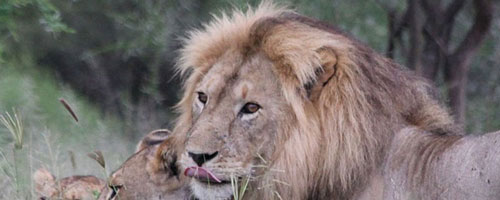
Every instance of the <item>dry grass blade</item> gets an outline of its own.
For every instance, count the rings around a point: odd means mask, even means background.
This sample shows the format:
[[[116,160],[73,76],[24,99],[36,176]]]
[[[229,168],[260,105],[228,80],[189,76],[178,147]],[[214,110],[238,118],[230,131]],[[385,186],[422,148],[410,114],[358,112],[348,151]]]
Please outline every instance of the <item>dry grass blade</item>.
[[[76,166],[75,155],[73,151],[68,151],[68,152],[72,166],[73,169],[76,169],[77,165]]]
[[[246,176],[243,181],[241,186],[240,187],[239,195],[240,199],[243,199],[244,195],[248,188],[248,185],[250,180],[250,176]]]
[[[8,162],[8,160],[4,153],[0,150],[0,155],[5,162],[6,163],[6,167],[2,167],[2,171],[6,176],[9,180],[11,182],[16,182],[16,180],[11,180],[17,178],[12,174],[14,171],[14,166],[12,166],[12,164]]]
[[[283,200],[283,199],[280,194],[276,191],[274,191],[274,192],[276,196],[279,200]]]
[[[10,113],[6,112],[5,115],[0,115],[0,120],[2,123],[9,131],[12,135],[14,139],[15,143],[14,144],[16,149],[21,149],[23,145],[23,126],[19,116],[15,110],[14,111],[14,115],[13,117]]]
[[[233,192],[233,199],[235,200],[239,200],[240,198],[239,199],[238,185],[238,181],[234,175],[231,175],[231,184]]]
[[[65,108],[71,115],[76,122],[80,121],[78,119],[78,118],[73,110],[69,104],[62,98],[61,98],[58,100],[62,103]]]
[[[96,161],[104,168],[105,168],[105,161],[103,155],[101,151],[94,151],[93,153],[89,153],[88,156]]]
[[[238,183],[239,182],[238,178],[233,175],[231,175],[231,184],[233,192],[233,199],[236,200],[242,200],[246,191],[248,190],[248,185],[250,180],[250,176],[246,176],[242,181],[240,186]]]

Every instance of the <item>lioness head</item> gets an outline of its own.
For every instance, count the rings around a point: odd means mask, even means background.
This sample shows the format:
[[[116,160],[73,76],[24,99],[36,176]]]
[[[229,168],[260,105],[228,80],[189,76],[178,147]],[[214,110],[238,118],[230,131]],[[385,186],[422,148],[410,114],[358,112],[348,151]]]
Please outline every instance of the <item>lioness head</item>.
[[[121,200],[134,199],[170,200],[186,199],[189,195],[184,183],[177,175],[178,171],[175,163],[176,159],[176,155],[171,151],[169,138],[170,131],[164,129],[151,132],[140,141],[137,146],[137,152],[121,165],[122,166],[111,175],[105,188],[103,188],[99,197],[100,200],[110,200],[117,199]]]

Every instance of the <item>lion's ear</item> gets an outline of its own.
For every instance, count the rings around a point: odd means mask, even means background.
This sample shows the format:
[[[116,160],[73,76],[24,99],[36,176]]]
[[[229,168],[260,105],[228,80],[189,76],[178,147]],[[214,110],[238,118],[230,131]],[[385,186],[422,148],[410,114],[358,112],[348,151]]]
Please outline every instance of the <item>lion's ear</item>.
[[[316,71],[317,76],[315,81],[311,82],[304,86],[306,90],[308,98],[312,101],[317,99],[321,93],[322,90],[332,78],[335,74],[336,70],[337,58],[334,52],[331,48],[324,47],[317,50],[320,61],[321,66]]]

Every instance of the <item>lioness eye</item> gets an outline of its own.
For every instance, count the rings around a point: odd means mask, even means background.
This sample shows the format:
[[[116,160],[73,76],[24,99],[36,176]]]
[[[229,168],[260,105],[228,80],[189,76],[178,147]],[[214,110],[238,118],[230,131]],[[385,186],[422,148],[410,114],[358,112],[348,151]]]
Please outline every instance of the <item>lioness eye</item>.
[[[108,185],[111,190],[110,192],[112,192],[109,195],[108,200],[112,200],[116,197],[118,192],[122,187],[122,185]]]
[[[241,113],[248,114],[254,113],[258,111],[261,108],[260,105],[253,103],[246,103],[241,110]]]
[[[208,96],[204,93],[202,92],[198,92],[198,100],[204,104],[206,104],[207,100],[208,100]]]

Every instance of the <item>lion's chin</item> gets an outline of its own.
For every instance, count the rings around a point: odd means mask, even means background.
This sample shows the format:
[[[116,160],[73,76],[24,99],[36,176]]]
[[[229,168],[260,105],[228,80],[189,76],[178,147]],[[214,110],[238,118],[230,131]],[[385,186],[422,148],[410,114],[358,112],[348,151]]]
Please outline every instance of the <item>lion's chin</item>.
[[[192,179],[190,184],[192,192],[195,197],[200,200],[222,199],[231,199],[232,195],[232,187],[230,183],[211,184],[203,182],[202,182],[196,179]]]

